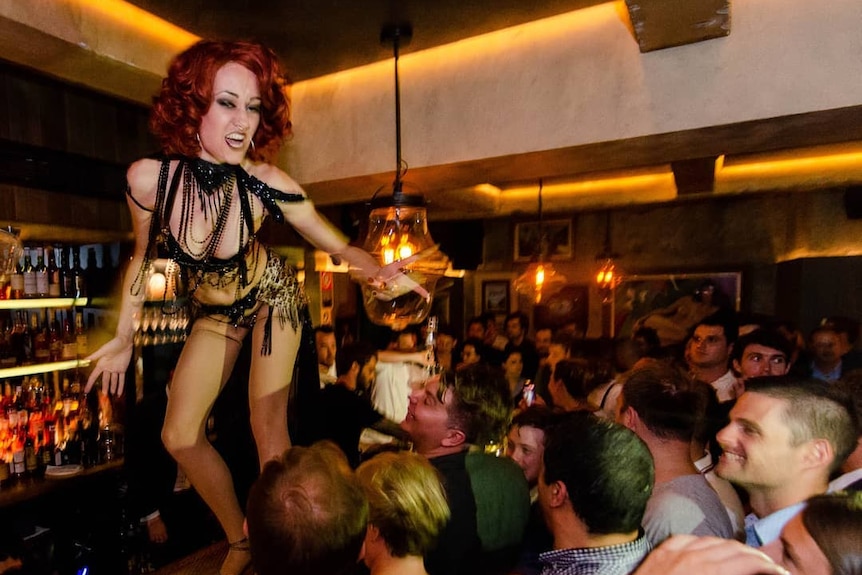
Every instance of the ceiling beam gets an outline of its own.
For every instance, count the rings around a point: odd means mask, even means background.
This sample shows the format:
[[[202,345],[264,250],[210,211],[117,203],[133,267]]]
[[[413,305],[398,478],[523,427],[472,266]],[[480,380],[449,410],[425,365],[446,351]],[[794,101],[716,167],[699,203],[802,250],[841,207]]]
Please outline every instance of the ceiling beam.
[[[683,196],[698,193],[712,193],[715,187],[715,166],[717,157],[709,157],[707,158],[701,158],[676,161],[671,163],[671,168],[673,173],[678,195]]]
[[[647,52],[727,36],[730,32],[730,0],[625,0],[633,30],[641,52]]]

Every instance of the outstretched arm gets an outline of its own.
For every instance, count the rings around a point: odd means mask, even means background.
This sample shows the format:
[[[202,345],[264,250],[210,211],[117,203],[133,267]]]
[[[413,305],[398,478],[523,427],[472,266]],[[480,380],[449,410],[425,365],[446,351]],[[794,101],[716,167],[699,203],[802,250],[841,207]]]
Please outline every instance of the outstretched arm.
[[[359,248],[349,245],[347,237],[316,210],[312,201],[308,200],[302,202],[277,202],[285,219],[289,223],[308,241],[317,248],[347,262],[350,266],[353,277],[360,281],[375,281],[380,272],[380,265],[371,255]],[[257,176],[269,185],[286,193],[307,196],[301,186],[280,169],[267,164],[257,165]]]
[[[159,162],[154,160],[141,160],[132,164],[127,173],[127,178],[130,189],[127,200],[131,214],[135,241],[133,255],[126,269],[122,286],[120,312],[115,336],[86,359],[96,362],[84,389],[85,393],[89,392],[97,380],[101,377],[104,391],[121,395],[124,389],[125,375],[133,352],[134,318],[142,310],[145,294],[145,286],[141,287],[140,293],[132,295],[132,286],[145,257],[148,241],[149,229],[152,213],[140,206],[153,206],[158,178]]]

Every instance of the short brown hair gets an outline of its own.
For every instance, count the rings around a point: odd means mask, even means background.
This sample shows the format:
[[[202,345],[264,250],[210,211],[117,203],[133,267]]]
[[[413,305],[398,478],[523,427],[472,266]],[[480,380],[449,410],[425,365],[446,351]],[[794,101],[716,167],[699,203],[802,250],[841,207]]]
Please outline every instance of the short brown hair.
[[[347,572],[357,562],[367,527],[368,503],[343,453],[332,442],[324,441],[308,447],[291,447],[280,458],[267,462],[249,494],[247,513],[248,534],[254,568],[258,575],[274,575],[287,572],[293,575],[341,574]]]

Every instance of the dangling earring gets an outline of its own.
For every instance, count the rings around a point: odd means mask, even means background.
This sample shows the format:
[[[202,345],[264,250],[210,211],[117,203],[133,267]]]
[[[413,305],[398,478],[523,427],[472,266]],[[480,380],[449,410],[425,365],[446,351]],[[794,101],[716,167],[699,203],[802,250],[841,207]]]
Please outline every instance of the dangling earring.
[[[256,153],[256,149],[254,140],[252,138],[250,141],[250,146],[253,153]]]
[[[196,139],[199,146],[200,147],[202,148],[202,145],[199,133],[196,133]]]

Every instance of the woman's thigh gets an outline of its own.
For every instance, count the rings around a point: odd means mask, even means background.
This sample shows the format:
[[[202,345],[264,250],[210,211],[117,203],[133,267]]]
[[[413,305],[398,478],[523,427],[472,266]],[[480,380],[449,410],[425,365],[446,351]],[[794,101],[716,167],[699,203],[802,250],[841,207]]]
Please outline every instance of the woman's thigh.
[[[287,402],[287,393],[294,371],[301,335],[302,323],[295,330],[287,320],[282,322],[279,317],[274,317],[272,323],[272,341],[271,354],[261,355],[267,317],[272,310],[267,304],[259,313],[252,334],[252,350],[251,370],[249,382],[249,396],[252,401],[269,398],[276,399],[283,404]]]
[[[248,333],[248,328],[240,328],[205,317],[196,320],[188,337],[176,366],[170,386],[165,425],[167,429],[182,429],[196,434],[202,432],[204,423],[221,389],[229,378],[242,344],[242,339]]]

